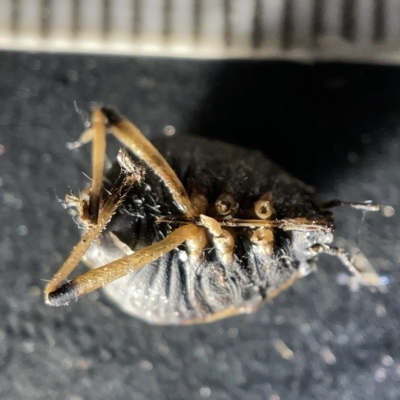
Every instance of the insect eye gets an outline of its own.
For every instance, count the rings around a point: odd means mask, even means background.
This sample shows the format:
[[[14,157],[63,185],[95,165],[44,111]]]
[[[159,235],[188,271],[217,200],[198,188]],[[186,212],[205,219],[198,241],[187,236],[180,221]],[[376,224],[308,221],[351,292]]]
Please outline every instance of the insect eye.
[[[232,214],[236,211],[237,207],[237,204],[235,199],[232,195],[227,193],[224,193],[219,196],[215,202],[215,208],[217,212],[221,215],[225,215]]]
[[[257,216],[261,219],[266,219],[270,217],[274,212],[273,204],[272,199],[272,195],[269,193],[265,193],[267,194],[262,195],[259,200],[254,203],[254,210]]]

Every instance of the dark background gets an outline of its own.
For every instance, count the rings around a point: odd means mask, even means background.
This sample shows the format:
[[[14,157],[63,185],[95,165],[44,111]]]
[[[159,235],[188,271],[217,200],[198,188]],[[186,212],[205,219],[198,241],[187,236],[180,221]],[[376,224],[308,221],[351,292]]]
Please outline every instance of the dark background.
[[[399,68],[337,64],[300,65],[281,62],[197,61],[89,56],[1,53],[0,58],[0,145],[0,258],[0,398],[9,399],[251,399],[400,399],[399,215],[400,195],[400,72]],[[391,219],[380,213],[363,215],[359,210],[338,209],[338,235],[353,240],[368,257],[379,272],[391,280],[384,293],[363,287],[356,293],[338,282],[341,273],[346,273],[337,260],[328,257],[319,259],[319,272],[304,278],[256,314],[238,317],[203,326],[167,327],[150,326],[121,312],[99,291],[66,308],[51,308],[44,305],[42,293],[45,283],[61,264],[79,238],[78,228],[58,201],[71,190],[77,193],[88,181],[83,173],[90,173],[90,148],[68,151],[65,144],[78,138],[83,129],[85,116],[94,101],[115,105],[150,137],[163,134],[165,125],[174,125],[179,136],[189,133],[220,139],[251,148],[257,148],[301,179],[317,187],[323,199],[338,198],[353,200],[371,199],[398,211]],[[284,359],[273,345],[279,337],[293,352],[293,359]],[[119,145],[111,140],[108,154],[112,157]]]

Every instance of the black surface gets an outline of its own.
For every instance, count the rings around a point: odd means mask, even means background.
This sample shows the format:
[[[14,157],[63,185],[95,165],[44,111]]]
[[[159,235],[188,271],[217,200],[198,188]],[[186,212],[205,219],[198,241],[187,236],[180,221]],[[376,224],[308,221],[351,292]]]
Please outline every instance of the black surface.
[[[154,327],[123,314],[100,291],[66,308],[51,308],[43,305],[42,292],[46,280],[56,271],[80,236],[76,225],[57,200],[72,189],[76,193],[88,181],[83,174],[90,171],[89,147],[74,151],[66,150],[65,143],[77,139],[83,128],[82,117],[75,111],[74,101],[81,110],[88,110],[92,102],[102,101],[116,106],[150,136],[161,134],[165,125],[174,125],[179,135],[190,133],[219,138],[248,147],[257,148],[300,178],[318,187],[326,199],[333,197],[355,200],[371,199],[397,209],[400,204],[400,131],[400,70],[395,68],[336,65],[311,66],[262,62],[214,62],[48,55],[27,55],[2,53],[0,57],[0,143],[5,147],[0,159],[1,188],[0,285],[0,398],[9,399],[255,399],[395,399],[400,398],[399,292],[399,213],[388,219],[380,213],[366,215],[351,209],[338,210],[339,234],[355,241],[382,274],[390,278],[387,293],[373,292],[366,288],[353,292],[337,283],[338,274],[344,272],[339,262],[331,258],[320,259],[320,272],[303,279],[255,315],[243,316],[203,326],[179,327]],[[294,352],[294,359],[286,360],[274,349],[273,340],[281,338]],[[327,347],[335,355],[335,363],[325,356]],[[108,154],[115,154],[118,145],[113,141]]]

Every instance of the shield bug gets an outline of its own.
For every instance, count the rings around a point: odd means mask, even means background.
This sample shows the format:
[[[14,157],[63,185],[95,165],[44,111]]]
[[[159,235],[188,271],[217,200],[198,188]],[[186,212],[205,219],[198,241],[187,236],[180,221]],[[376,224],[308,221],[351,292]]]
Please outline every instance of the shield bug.
[[[45,303],[54,306],[66,305],[82,296],[102,287],[113,301],[125,312],[155,324],[184,324],[209,322],[243,313],[251,313],[294,283],[299,278],[309,273],[319,252],[334,255],[357,277],[362,273],[341,248],[332,247],[334,224],[331,208],[345,204],[365,210],[378,210],[377,206],[369,202],[352,203],[336,200],[321,204],[316,200],[312,189],[285,172],[258,152],[197,137],[162,137],[150,143],[131,122],[109,107],[100,107],[92,113],[92,127],[82,135],[78,145],[93,140],[93,179],[91,189],[79,198],[68,196],[67,203],[76,207],[85,232],[65,263],[48,283],[45,292]],[[105,144],[105,131],[113,133],[129,151],[121,150],[118,155],[118,162],[104,174]],[[93,269],[64,283],[81,259]]]

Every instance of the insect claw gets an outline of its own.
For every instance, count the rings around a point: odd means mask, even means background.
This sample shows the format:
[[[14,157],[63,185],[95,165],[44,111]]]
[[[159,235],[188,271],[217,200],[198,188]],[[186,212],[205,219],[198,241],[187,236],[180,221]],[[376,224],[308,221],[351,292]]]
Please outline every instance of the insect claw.
[[[68,282],[49,294],[48,295],[45,300],[45,304],[52,306],[67,306],[72,300],[76,300],[78,297],[75,286],[73,282]]]

